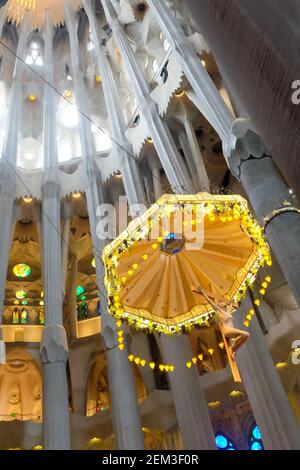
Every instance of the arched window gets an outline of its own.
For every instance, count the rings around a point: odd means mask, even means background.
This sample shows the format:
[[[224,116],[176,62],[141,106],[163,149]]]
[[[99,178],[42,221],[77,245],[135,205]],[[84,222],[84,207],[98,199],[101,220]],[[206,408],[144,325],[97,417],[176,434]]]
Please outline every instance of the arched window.
[[[223,434],[218,433],[215,438],[216,443],[219,450],[227,451],[232,450],[237,450],[235,446],[232,441]]]
[[[259,429],[257,425],[255,425],[252,429],[250,433],[249,442],[249,450],[256,450],[254,451],[264,450],[263,443],[261,438],[261,434]]]
[[[30,46],[28,54],[26,58],[26,64],[29,65],[43,66],[44,63],[43,60],[41,52],[41,48],[39,43],[35,41],[33,41]]]

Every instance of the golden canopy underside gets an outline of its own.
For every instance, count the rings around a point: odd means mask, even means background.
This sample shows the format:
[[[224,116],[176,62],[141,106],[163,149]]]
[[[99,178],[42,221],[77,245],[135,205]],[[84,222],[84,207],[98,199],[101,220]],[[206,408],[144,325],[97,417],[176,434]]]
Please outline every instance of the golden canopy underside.
[[[201,286],[209,294],[216,298],[230,302],[234,299],[238,301],[247,287],[254,279],[260,264],[269,259],[269,250],[262,237],[261,230],[248,212],[246,201],[236,196],[212,196],[204,194],[190,197],[195,208],[198,204],[204,211],[204,230],[203,246],[200,241],[185,242],[184,237],[178,252],[170,254],[165,251],[165,242],[160,239],[139,239],[130,244],[139,223],[133,221],[133,231],[130,224],[127,231],[105,249],[104,260],[107,270],[107,284],[112,301],[112,314],[132,321],[142,327],[146,327],[148,322],[155,330],[164,331],[167,327],[169,334],[173,328],[179,333],[181,328],[191,322],[202,324],[210,318],[213,310],[203,297],[192,292],[193,286]],[[170,206],[175,208],[175,212],[185,210],[186,205],[174,205],[174,196],[165,196],[157,202],[157,209],[147,211],[156,219],[152,227],[162,226],[165,215],[170,219]],[[195,224],[195,230],[202,230],[201,225]],[[254,238],[247,230],[256,232]],[[180,201],[188,196],[179,196]],[[148,219],[145,213],[141,219]]]
[[[52,20],[54,26],[64,24],[64,6],[66,1],[68,1],[72,7],[76,12],[81,6],[81,0],[12,0],[8,0],[7,4],[3,7],[6,11],[7,19],[19,25],[24,18],[26,12],[28,12],[33,30],[34,29],[41,29],[43,25],[46,10],[49,10]]]

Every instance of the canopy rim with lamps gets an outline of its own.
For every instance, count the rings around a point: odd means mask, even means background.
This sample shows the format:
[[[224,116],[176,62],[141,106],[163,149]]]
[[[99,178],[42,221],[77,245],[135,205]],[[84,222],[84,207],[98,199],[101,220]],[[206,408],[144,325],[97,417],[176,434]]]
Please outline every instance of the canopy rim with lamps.
[[[249,287],[254,281],[259,268],[265,264],[272,265],[268,244],[265,242],[262,229],[250,214],[247,203],[241,196],[226,195],[211,195],[206,192],[195,195],[164,195],[144,214],[131,222],[123,233],[103,250],[103,259],[106,271],[105,281],[109,300],[109,312],[118,320],[123,320],[139,329],[155,331],[169,335],[182,333],[196,326],[209,326],[216,316],[212,307],[206,303],[200,303],[197,298],[191,296],[192,284],[203,287],[202,282],[211,287],[211,293],[228,303],[234,302],[239,303]],[[172,255],[165,253],[164,243],[161,236],[156,240],[144,238],[148,236],[150,224],[153,227],[171,214],[180,211],[195,210],[200,207],[204,213],[204,248],[200,250],[190,250],[185,241],[181,250],[178,246]],[[165,295],[165,302],[156,299]],[[152,292],[154,284],[158,289]],[[166,271],[162,276],[161,269]],[[132,267],[128,268],[132,261]]]

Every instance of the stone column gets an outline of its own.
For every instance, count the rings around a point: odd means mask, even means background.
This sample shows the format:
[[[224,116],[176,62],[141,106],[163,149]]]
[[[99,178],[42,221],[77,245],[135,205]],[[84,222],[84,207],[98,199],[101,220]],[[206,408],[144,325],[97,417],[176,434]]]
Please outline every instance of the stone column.
[[[253,317],[249,329],[250,337],[237,354],[237,362],[255,419],[260,429],[265,449],[270,450],[300,450],[300,429],[297,424],[279,376],[274,365],[272,358],[268,350],[263,334],[256,317]],[[243,323],[248,310],[253,307],[248,297],[243,303],[240,309],[234,315],[234,322],[237,327],[243,329],[244,327]]]
[[[210,192],[210,187],[209,180],[203,160],[201,152],[193,125],[189,119],[184,119],[184,125],[188,140],[196,170],[198,177],[200,187],[200,191]]]
[[[66,295],[67,312],[70,323],[70,329],[72,338],[75,339],[77,338],[77,305],[76,288],[77,284],[78,264],[78,259],[75,253],[71,253],[70,257],[71,259],[71,263],[70,276],[68,286],[67,297]]]
[[[129,42],[123,27],[119,22],[117,18],[116,12],[110,0],[102,0],[102,4],[104,9],[107,20],[113,30],[114,36],[123,57],[129,77],[142,113],[147,123],[148,127],[159,157],[168,179],[175,193],[184,192],[189,193],[194,191],[192,183],[188,175],[187,169],[177,149],[167,124],[162,120],[159,114],[157,105],[150,96],[151,90],[137,62],[132,48]]]
[[[148,159],[147,157],[148,164],[150,168],[152,173],[153,187],[155,200],[157,200],[162,194],[162,186],[160,170],[161,169],[161,165],[157,156],[154,152]]]
[[[100,45],[98,33],[99,28],[95,14],[95,4],[89,0],[83,0],[83,5],[89,20],[93,44],[95,49],[99,72],[102,79],[103,93],[109,120],[113,145],[118,156],[126,194],[130,205],[140,203],[146,203],[145,195],[137,162],[133,154],[133,150],[131,145],[128,141],[125,136],[126,127],[121,108],[115,81],[112,72],[108,59],[103,49]]]
[[[68,266],[69,248],[70,229],[71,223],[71,215],[70,210],[69,203],[65,203],[62,213],[62,217],[64,221],[63,228],[62,238],[61,242],[62,262],[62,299],[64,300],[66,289],[66,283]]]
[[[118,348],[116,321],[107,313],[107,301],[106,294],[103,284],[105,273],[101,257],[102,251],[105,245],[105,240],[101,240],[97,235],[97,209],[103,201],[102,186],[97,184],[94,164],[95,148],[89,117],[88,100],[82,71],[80,67],[78,38],[77,34],[78,20],[70,6],[66,2],[65,9],[66,23],[70,38],[71,56],[71,67],[73,75],[75,96],[79,113],[79,126],[82,150],[85,156],[86,180],[86,193],[92,239],[95,255],[97,282],[102,314],[102,336],[105,344],[110,388],[112,419],[118,450],[143,449],[144,442],[132,368],[127,358],[128,352],[127,346],[122,352]]]
[[[149,0],[148,2],[163,33],[171,45],[177,61],[180,64],[196,95],[201,108],[200,111],[213,126],[223,140],[229,134],[233,118],[216,87],[202,63],[197,54],[194,46],[185,35],[179,22],[174,15],[172,10],[167,6],[164,0]]]
[[[182,149],[191,175],[194,183],[194,186],[197,192],[200,191],[200,185],[194,160],[189,144],[186,133],[183,129],[178,135],[178,139]]]
[[[191,360],[192,356],[191,347],[187,336],[169,337],[162,335],[160,340],[163,347],[163,354],[167,364],[174,364],[176,368],[174,372],[168,375],[171,386],[179,427],[181,431],[184,447],[184,449],[191,450],[216,450],[215,438],[209,414],[208,408],[200,381],[199,375],[196,368],[187,369],[185,363]]]
[[[54,325],[50,326],[46,326],[44,330],[40,353],[43,366],[43,417],[44,439],[44,446],[45,450],[70,450],[69,410],[68,397],[68,387],[66,371],[66,365],[68,353],[68,348],[65,330],[62,325]]]
[[[10,96],[10,100],[5,133],[5,139],[0,160],[0,215],[1,219],[0,242],[0,252],[1,256],[0,271],[0,324],[2,324],[2,318],[5,288],[6,283],[11,241],[11,236],[13,225],[13,217],[16,182],[16,176],[15,169],[18,150],[18,134],[19,130],[22,104],[22,89],[23,91],[22,76],[24,65],[20,60],[16,60],[15,63]],[[26,43],[28,32],[28,22],[26,16],[23,22],[19,29],[19,36],[16,56],[25,59]]]
[[[56,125],[56,98],[54,89],[45,83],[44,89],[44,179],[42,187],[43,198],[42,202],[43,212],[42,216],[44,289],[45,293],[45,324],[40,353],[43,366],[43,422],[44,446],[46,450],[70,449],[70,429],[69,420],[68,389],[66,369],[68,350],[67,340],[62,318],[61,255],[60,210],[60,190],[57,180],[58,157],[57,150]],[[53,26],[51,22],[50,14],[46,11],[44,35],[45,41],[44,65],[45,77],[48,83],[53,83]]]
[[[223,149],[228,156],[228,162],[232,172],[241,182],[253,207],[257,218],[261,225],[265,227],[265,232],[272,249],[298,304],[300,304],[300,214],[297,210],[297,204],[274,164],[272,158],[267,154],[260,137],[251,130],[248,121],[239,118],[232,126],[231,137],[228,143]]]

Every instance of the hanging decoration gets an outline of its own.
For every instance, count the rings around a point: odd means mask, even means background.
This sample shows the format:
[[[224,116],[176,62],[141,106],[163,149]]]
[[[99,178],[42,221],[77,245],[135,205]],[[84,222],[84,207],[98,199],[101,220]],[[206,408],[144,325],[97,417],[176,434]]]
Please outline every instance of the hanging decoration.
[[[200,296],[193,293],[193,286],[201,286],[216,299],[224,300],[228,304],[234,302],[239,303],[244,296],[248,287],[252,285],[261,266],[272,264],[268,245],[265,241],[262,229],[253,218],[248,209],[247,202],[240,196],[216,196],[205,193],[194,195],[164,195],[145,213],[130,223],[126,231],[103,250],[103,259],[106,270],[105,284],[108,292],[109,312],[118,320],[125,320],[128,324],[151,332],[155,331],[169,335],[189,332],[195,326],[209,326],[216,317],[215,310]]]
[[[262,297],[264,296],[269,285],[271,281],[271,277],[270,276],[266,276],[264,280],[261,284],[259,290],[259,292]],[[255,308],[250,308],[243,323],[246,328],[249,328],[251,321],[253,318],[256,312],[255,313]],[[260,298],[255,298],[253,304],[254,302],[254,306],[259,307],[261,302]]]
[[[31,270],[30,266],[24,263],[22,263],[15,265],[13,268],[13,273],[16,277],[21,278],[25,278],[29,276],[31,272]]]

